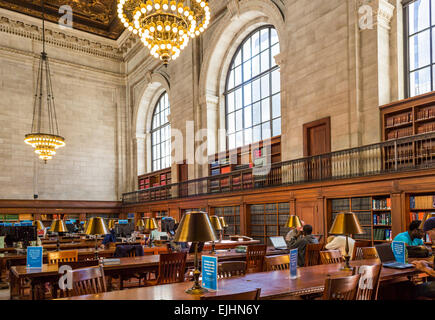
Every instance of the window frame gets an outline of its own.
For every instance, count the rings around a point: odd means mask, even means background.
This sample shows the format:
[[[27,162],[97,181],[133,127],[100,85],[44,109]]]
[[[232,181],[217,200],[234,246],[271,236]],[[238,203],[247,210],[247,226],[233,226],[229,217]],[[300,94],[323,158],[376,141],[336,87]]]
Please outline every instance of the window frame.
[[[410,98],[431,92],[435,90],[434,76],[435,68],[435,60],[433,56],[434,49],[433,32],[435,25],[432,20],[433,0],[429,0],[429,27],[418,31],[410,35],[409,32],[409,8],[412,4],[419,0],[402,0],[403,12],[403,31],[404,37],[403,42],[404,46],[403,50],[404,54],[404,64],[405,77],[404,81],[405,91],[405,98]],[[411,57],[410,56],[410,37],[423,33],[429,29],[430,53],[430,62],[429,64],[411,71],[410,68]],[[411,82],[410,80],[411,72],[415,72],[426,68],[430,66],[430,83],[431,87],[430,91],[413,96],[411,94]]]
[[[169,154],[169,155],[162,156],[162,147],[164,142],[160,141],[159,143],[155,143],[153,137],[155,132],[159,132],[161,137],[161,131],[167,127],[169,127],[169,131],[171,131],[171,124],[169,120],[163,124],[160,124],[157,128],[153,128],[157,108],[167,94],[168,103],[169,115],[171,114],[171,109],[168,92],[164,91],[159,97],[156,102],[154,108],[151,120],[151,128],[150,132],[151,138],[151,167],[152,171],[150,172],[155,172],[166,169],[171,167],[171,150]],[[160,157],[157,159],[155,159],[154,148],[155,146],[159,146],[160,150]],[[162,160],[169,156],[169,161],[170,163],[168,167],[162,167]],[[155,168],[154,164],[155,160],[160,162],[160,168]],[[170,150],[171,148],[171,136],[169,136]],[[167,110],[165,109],[159,111],[159,117],[162,111]]]
[[[259,73],[254,77],[252,77],[252,63],[251,66],[251,79],[244,81],[228,90],[232,68],[239,53],[242,55],[240,65],[242,78],[244,74],[244,70],[243,47],[247,41],[251,39],[254,34],[268,28],[269,47],[268,45],[270,65],[273,65],[273,58],[271,49],[275,44],[270,46],[271,32],[272,28],[277,32],[276,28],[273,25],[269,24],[258,27],[247,35],[236,49],[228,68],[225,80],[225,90],[223,94],[225,99],[225,107],[224,111],[226,136],[226,149],[229,151],[230,147],[228,129],[228,115],[230,114],[228,111],[228,95],[235,92],[241,88],[242,102],[243,105],[245,100],[244,86],[251,84],[255,81],[259,80],[265,75],[269,74],[269,93],[272,93],[272,73],[280,69],[280,65],[277,64],[262,72],[261,71],[261,60],[259,67]],[[263,138],[263,130],[261,127],[261,141],[275,137],[273,134],[273,120],[280,119],[282,120],[281,89],[281,75],[280,78],[280,88],[279,92],[270,95],[266,98],[261,98],[255,103],[260,103],[261,108],[261,101],[268,98],[270,99],[269,104],[269,110],[270,120],[255,125],[262,127],[262,124],[269,122],[270,124],[270,138]],[[242,111],[242,130],[235,130],[235,135],[238,132],[242,132],[243,138],[243,144],[237,148],[237,142],[234,148],[235,149],[249,145],[258,141],[254,142],[253,135],[254,124],[253,109],[254,102],[253,104],[251,100],[251,122],[252,137],[251,142],[245,144],[245,137],[244,133],[247,128],[244,128],[245,120],[245,114],[244,110],[246,106],[242,106],[240,110]],[[280,95],[280,116],[276,118],[273,118],[272,111],[272,97],[278,94]],[[259,58],[262,52],[261,49],[261,40],[260,43],[260,52],[257,54]],[[281,53],[281,44],[278,36],[278,43]],[[233,113],[235,114],[238,110],[234,109]],[[282,121],[281,123],[280,133],[282,129]],[[252,62],[252,54],[250,58]]]

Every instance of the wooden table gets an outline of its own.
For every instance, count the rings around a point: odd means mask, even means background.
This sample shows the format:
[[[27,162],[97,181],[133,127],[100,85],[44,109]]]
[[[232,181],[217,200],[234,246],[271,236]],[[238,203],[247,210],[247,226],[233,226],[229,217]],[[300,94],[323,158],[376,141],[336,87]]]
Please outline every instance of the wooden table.
[[[44,264],[42,269],[27,269],[26,266],[12,266],[9,271],[10,287],[10,295],[11,299],[19,296],[19,285],[23,279],[30,279],[32,288],[32,296],[34,299],[41,298],[41,295],[37,292],[39,287],[48,282],[51,283],[57,282],[59,279],[58,267],[55,265]],[[105,276],[118,277],[122,279],[127,279],[133,274],[147,272],[156,272],[158,269],[160,255],[146,255],[141,257],[121,258],[121,263],[116,265],[104,265]],[[246,260],[246,253],[238,253],[233,250],[217,254],[220,261]],[[287,250],[275,250],[270,247],[266,255],[275,255],[287,253]],[[193,266],[194,262],[194,254],[189,254],[187,258],[187,266]],[[203,254],[207,255],[210,253],[206,252]]]
[[[250,274],[240,277],[230,278],[218,280],[218,292],[211,292],[206,294],[211,296],[242,292],[261,288],[261,299],[289,299],[291,297],[323,292],[325,279],[329,275],[349,275],[349,272],[339,271],[343,264],[330,264],[299,268],[298,270],[300,277],[291,281],[288,270],[257,273]],[[93,295],[87,295],[68,298],[62,300],[199,300],[201,295],[194,295],[186,294],[184,291],[192,286],[191,282],[180,283],[138,288],[121,291],[116,291]],[[414,275],[420,272],[413,268],[400,270],[396,269],[382,268],[380,281],[384,283],[397,278]],[[370,265],[381,262],[377,259],[365,260],[351,261],[351,266]]]

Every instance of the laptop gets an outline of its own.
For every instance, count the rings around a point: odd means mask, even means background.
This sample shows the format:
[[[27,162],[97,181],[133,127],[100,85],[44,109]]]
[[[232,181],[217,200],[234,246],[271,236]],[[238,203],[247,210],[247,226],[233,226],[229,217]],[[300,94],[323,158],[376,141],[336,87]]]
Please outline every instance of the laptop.
[[[376,245],[375,247],[378,253],[378,255],[384,267],[398,269],[402,269],[412,268],[416,267],[412,264],[404,264],[396,261],[393,251],[390,244],[385,244],[387,245]]]
[[[283,236],[277,236],[273,237],[269,237],[271,242],[273,246],[276,250],[287,250],[288,248]]]

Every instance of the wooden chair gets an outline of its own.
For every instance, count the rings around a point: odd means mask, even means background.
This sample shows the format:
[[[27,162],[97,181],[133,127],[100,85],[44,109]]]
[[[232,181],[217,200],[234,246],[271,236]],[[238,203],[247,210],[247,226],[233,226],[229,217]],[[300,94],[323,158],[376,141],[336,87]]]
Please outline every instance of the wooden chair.
[[[363,247],[370,247],[371,245],[371,241],[365,240],[357,240],[359,241],[355,241],[354,247],[352,255],[351,260],[359,260],[363,259],[362,250]]]
[[[63,290],[62,293],[63,295],[68,297],[91,294],[96,294],[100,293],[107,292],[107,288],[104,273],[103,265],[99,265],[101,266],[78,269],[71,271],[72,275],[73,286],[72,290]]]
[[[320,251],[320,256],[322,264],[333,264],[345,262],[341,254],[340,250],[329,250],[327,251]]]
[[[289,269],[289,264],[290,262],[289,255],[277,255],[275,256],[265,257],[266,269],[266,271],[272,271],[285,270]]]
[[[377,251],[375,247],[363,247],[361,248],[362,254],[362,259],[375,259],[379,258]]]
[[[72,250],[66,251],[62,251],[48,252],[47,256],[47,260],[49,265],[58,265],[59,262],[77,262],[78,260],[78,250]]]
[[[323,249],[324,245],[323,243],[318,243],[320,244],[307,244],[305,254],[305,267],[309,266],[320,265],[321,263],[320,255],[320,251]]]
[[[244,292],[232,294],[223,295],[207,296],[202,296],[201,295],[200,300],[259,300],[261,290],[259,287],[258,289],[251,291]]]
[[[245,275],[246,271],[246,262],[242,261],[232,261],[228,262],[222,262],[218,264],[218,278],[230,278],[232,277]]]
[[[325,281],[325,287],[323,296],[323,300],[355,300],[357,295],[358,288],[358,284],[360,279],[360,274],[356,274],[351,276],[339,278],[332,278],[328,277]]]
[[[382,268],[382,264],[378,264],[369,266],[367,265],[358,267],[354,269],[354,274],[360,274],[361,278],[360,277],[358,288],[356,300],[377,300],[380,279],[380,275]]]
[[[156,285],[174,283],[179,282],[183,282],[184,280],[187,253],[171,253],[169,254],[161,254],[160,257],[157,279],[153,280],[146,280],[146,285]]]
[[[267,246],[265,245],[250,245],[247,247],[246,264],[247,262],[246,269],[246,273],[251,273],[262,272],[263,270],[264,258],[266,255]]]

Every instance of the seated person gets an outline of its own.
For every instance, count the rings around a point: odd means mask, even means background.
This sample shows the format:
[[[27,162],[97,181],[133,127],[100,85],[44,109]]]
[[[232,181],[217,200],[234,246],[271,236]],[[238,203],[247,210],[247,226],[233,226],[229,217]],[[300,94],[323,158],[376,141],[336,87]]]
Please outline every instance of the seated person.
[[[301,232],[297,231],[296,235],[291,237],[290,241],[286,242],[289,249],[298,249],[298,266],[302,268],[305,264],[305,260],[306,244],[317,244],[318,242],[317,238],[312,235],[312,225],[304,225]]]
[[[418,261],[413,261],[412,264],[414,264],[417,270],[427,273],[431,277],[432,281],[428,281],[422,284],[415,286],[415,290],[414,295],[416,297],[423,297],[428,298],[435,299],[435,277],[434,262],[430,263],[424,260],[420,260]],[[435,239],[435,218],[430,218],[424,223],[423,231],[428,234],[432,241]]]
[[[417,220],[415,220],[411,222],[409,226],[408,231],[401,233],[396,236],[393,241],[405,242],[408,246],[423,246],[425,242],[421,239],[424,237],[424,232],[420,229],[421,221]]]
[[[343,256],[347,255],[346,254],[346,237],[344,236],[331,236],[327,238],[327,244],[325,245],[325,249],[328,250],[340,250]],[[349,251],[349,256],[352,257],[355,243],[355,240],[350,237],[348,237]]]
[[[163,236],[166,236],[166,239],[169,239],[169,236],[167,232],[162,232],[161,229],[162,231],[161,219],[157,219],[158,227],[158,229],[154,230],[151,231],[150,235],[150,239],[151,241],[156,240],[161,240],[162,235]]]
[[[298,232],[302,232],[302,227],[305,224],[304,221],[301,220],[301,224],[302,226],[298,228],[297,229],[293,228],[292,227],[288,233],[287,233],[285,237],[285,241],[289,242],[291,238],[297,236]]]
[[[102,242],[102,248],[110,244],[108,243],[115,243],[117,242],[116,233],[115,235],[115,231],[112,227],[112,229],[110,229],[110,233],[106,235],[105,236]]]

